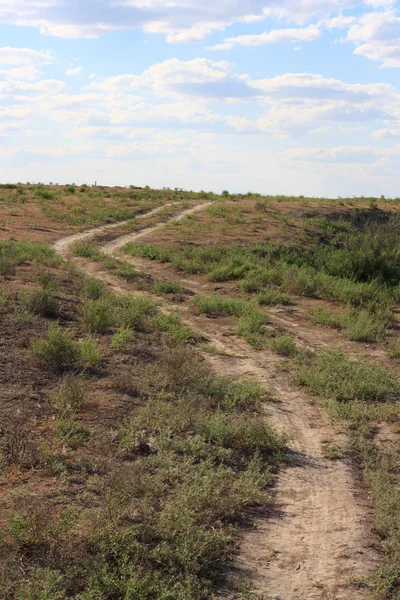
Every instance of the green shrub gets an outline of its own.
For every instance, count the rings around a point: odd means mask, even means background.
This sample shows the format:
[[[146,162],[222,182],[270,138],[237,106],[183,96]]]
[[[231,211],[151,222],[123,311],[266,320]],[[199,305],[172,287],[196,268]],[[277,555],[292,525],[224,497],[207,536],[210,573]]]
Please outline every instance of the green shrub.
[[[199,295],[195,296],[194,301],[199,313],[211,316],[235,316],[239,317],[247,313],[248,307],[248,303],[244,300],[229,298],[215,294],[210,296],[203,296]]]
[[[86,440],[88,436],[88,431],[83,427],[72,417],[69,417],[56,420],[53,427],[55,433],[62,441],[73,444],[80,443]]]
[[[136,329],[142,327],[145,322],[147,317],[154,311],[154,306],[153,302],[145,297],[126,295],[118,298],[116,304],[116,309],[117,321],[120,327],[128,329]]]
[[[81,409],[84,405],[86,400],[85,395],[85,388],[83,380],[79,377],[75,375],[66,375],[61,382],[59,390],[57,394],[51,398],[51,405],[56,412],[58,417],[66,419],[73,416],[77,410]]]
[[[296,355],[297,351],[297,347],[294,336],[287,334],[272,339],[269,344],[271,349],[276,353],[282,356],[287,357],[292,357]]]
[[[85,300],[82,306],[82,314],[81,319],[83,325],[88,332],[101,334],[106,333],[109,329],[115,325],[116,321],[115,309],[112,300],[107,298],[101,298],[98,300],[91,300],[89,299]]]
[[[101,358],[101,352],[99,347],[95,340],[90,336],[85,337],[80,344],[80,355],[83,365],[88,366],[96,366],[100,362]]]
[[[317,324],[337,329],[341,329],[345,324],[345,315],[339,312],[334,312],[328,311],[321,307],[317,307],[310,310],[310,316],[312,321]]]
[[[182,291],[182,289],[180,285],[176,283],[172,282],[164,281],[160,280],[155,282],[152,288],[152,292],[155,294],[176,294]]]
[[[365,311],[349,310],[346,316],[346,333],[350,340],[359,341],[377,341],[383,338],[387,330],[387,325],[385,321],[374,315]]]
[[[180,343],[186,343],[192,340],[196,337],[192,330],[182,324],[178,315],[172,314],[167,315],[159,313],[153,318],[153,322],[156,327],[162,331],[167,332],[173,341]]]
[[[47,338],[35,340],[32,344],[32,352],[33,356],[40,360],[46,367],[55,372],[63,373],[78,368],[80,363],[80,348],[78,343],[74,339],[71,331],[67,330],[62,330],[57,324],[52,324],[49,328]]]

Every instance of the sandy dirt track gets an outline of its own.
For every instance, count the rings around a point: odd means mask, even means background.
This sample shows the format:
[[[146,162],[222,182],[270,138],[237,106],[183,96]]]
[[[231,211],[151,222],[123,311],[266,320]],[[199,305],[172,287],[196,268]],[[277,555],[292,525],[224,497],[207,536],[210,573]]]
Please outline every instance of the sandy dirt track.
[[[348,460],[331,461],[324,455],[325,442],[340,439],[322,409],[312,404],[307,394],[292,383],[289,375],[276,368],[280,359],[267,350],[257,351],[240,338],[230,335],[231,325],[224,319],[210,319],[194,313],[188,304],[174,304],[158,298],[165,312],[178,311],[184,322],[227,355],[206,356],[219,374],[237,379],[248,377],[257,378],[276,400],[265,405],[265,412],[272,425],[289,437],[292,449],[289,464],[279,472],[273,492],[272,510],[267,514],[261,514],[256,527],[243,533],[235,569],[252,577],[254,581],[253,591],[267,600],[366,600],[368,593],[365,587],[357,582],[375,569],[379,561],[379,552],[374,548],[376,541],[370,532],[371,510],[365,493],[359,485],[357,470]],[[73,256],[71,248],[76,241],[87,241],[116,225],[108,225],[61,239],[53,246],[62,257],[75,262],[86,274],[104,281],[117,293],[136,292],[125,282],[106,271],[101,265]],[[151,239],[164,222],[143,231],[122,236],[100,249],[106,254],[128,262],[158,278],[160,271],[158,263],[124,256],[120,248],[129,241]],[[183,211],[176,219],[206,208],[206,204]],[[177,275],[165,270],[164,279]],[[181,283],[185,288],[190,281],[182,278]],[[312,347],[312,336],[308,335],[308,342]],[[221,597],[233,597],[221,592]],[[142,217],[156,213],[160,208]]]

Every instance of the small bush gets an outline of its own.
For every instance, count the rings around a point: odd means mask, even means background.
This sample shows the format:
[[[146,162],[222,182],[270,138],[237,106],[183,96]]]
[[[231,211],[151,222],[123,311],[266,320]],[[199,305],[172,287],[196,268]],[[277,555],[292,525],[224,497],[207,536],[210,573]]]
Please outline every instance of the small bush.
[[[160,281],[155,282],[152,288],[152,292],[155,294],[175,294],[181,292],[182,290],[181,286],[176,283],[172,282],[164,281],[160,280]]]
[[[350,340],[357,341],[374,342],[384,337],[386,330],[385,324],[366,311],[349,310],[346,316],[346,334]]]
[[[181,343],[186,343],[192,340],[196,337],[190,328],[186,327],[182,324],[178,315],[170,315],[158,314],[153,318],[153,322],[156,327],[162,331],[168,333],[171,338],[176,342]]]
[[[80,348],[78,343],[73,338],[72,332],[68,330],[61,330],[59,326],[54,324],[49,327],[47,338],[35,340],[32,344],[32,354],[51,370],[56,372],[63,373],[78,368],[80,363]]]
[[[128,296],[122,296],[118,298],[116,308],[117,321],[120,327],[131,329],[136,329],[142,327],[146,319],[154,310],[154,305],[151,300],[143,297],[127,295]]]
[[[106,298],[102,298],[98,300],[85,300],[82,306],[82,315],[81,319],[83,325],[88,332],[102,334],[106,333],[116,322],[116,317],[114,307],[112,301]]]
[[[330,327],[336,329],[341,329],[345,324],[345,314],[337,312],[332,312],[328,311],[321,307],[318,307],[311,310],[310,313],[311,320],[315,323],[319,325]]]
[[[95,340],[90,336],[88,336],[82,340],[80,347],[80,355],[83,365],[92,366],[96,366],[100,362],[101,358],[101,352],[99,347]]]
[[[69,417],[54,421],[54,431],[56,434],[62,441],[75,444],[84,441],[88,436],[88,431],[84,428],[73,418]]]
[[[240,317],[246,313],[248,309],[248,305],[247,301],[225,297],[215,294],[210,296],[202,296],[198,295],[194,299],[195,304],[199,312],[211,316],[235,316]]]
[[[287,357],[292,357],[296,355],[297,349],[296,343],[294,337],[288,334],[274,338],[270,342],[270,348],[276,353],[282,356]]]

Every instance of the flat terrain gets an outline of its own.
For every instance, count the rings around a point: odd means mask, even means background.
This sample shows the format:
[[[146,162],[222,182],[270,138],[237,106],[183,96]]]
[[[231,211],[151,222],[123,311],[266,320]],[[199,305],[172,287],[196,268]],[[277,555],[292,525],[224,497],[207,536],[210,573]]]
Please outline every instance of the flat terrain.
[[[399,312],[400,298],[400,227],[397,200],[353,199],[342,200],[201,194],[149,190],[46,186],[19,186],[1,189],[0,295],[1,329],[0,333],[2,446],[0,580],[4,598],[136,599],[259,598],[274,600],[400,598],[400,499],[398,479],[400,372]]]

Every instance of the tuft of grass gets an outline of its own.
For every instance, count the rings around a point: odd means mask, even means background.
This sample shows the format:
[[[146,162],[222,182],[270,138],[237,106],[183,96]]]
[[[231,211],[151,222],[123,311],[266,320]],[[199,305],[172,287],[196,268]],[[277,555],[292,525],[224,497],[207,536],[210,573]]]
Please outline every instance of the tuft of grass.
[[[57,301],[51,292],[47,289],[37,289],[26,296],[24,303],[29,311],[34,314],[37,315],[50,318],[56,318],[58,314],[59,308]]]
[[[74,254],[81,257],[90,259],[95,261],[100,260],[101,256],[100,252],[92,245],[88,243],[82,242],[77,242],[72,246],[72,250]]]
[[[150,317],[154,310],[154,305],[152,301],[146,298],[138,296],[125,295],[127,296],[121,296],[116,299],[116,319],[119,326],[128,329],[139,329],[144,325],[148,317]]]
[[[176,294],[182,292],[182,288],[179,284],[172,282],[160,280],[154,283],[152,287],[152,292],[157,295],[164,294]]]

